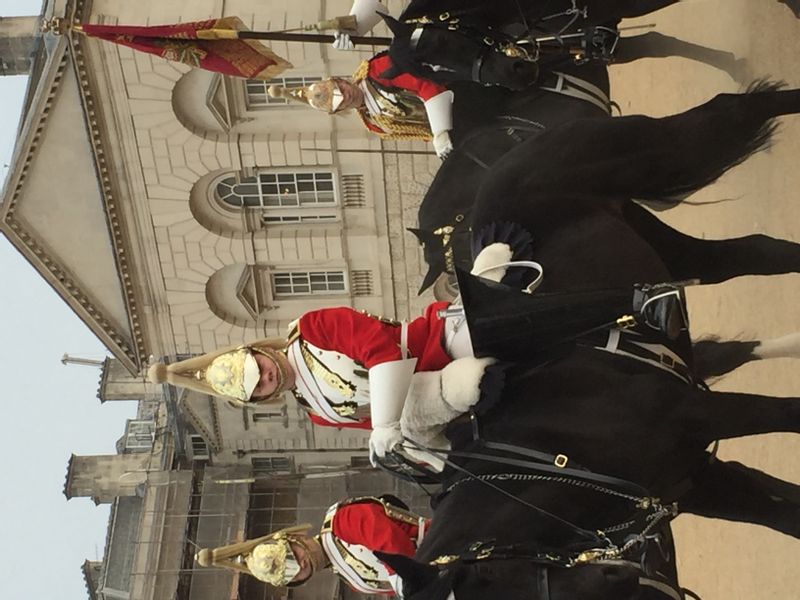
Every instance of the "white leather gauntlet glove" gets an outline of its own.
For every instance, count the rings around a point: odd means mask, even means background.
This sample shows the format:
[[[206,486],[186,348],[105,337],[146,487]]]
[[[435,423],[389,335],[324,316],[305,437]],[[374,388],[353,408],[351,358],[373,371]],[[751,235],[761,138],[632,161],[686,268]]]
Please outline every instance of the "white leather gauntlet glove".
[[[352,32],[336,31],[335,38],[332,47],[338,50],[353,50],[355,46],[350,38],[351,33],[362,36],[366,34],[382,20],[379,14],[388,14],[387,8],[378,0],[354,0],[349,14],[356,17],[356,31]]]
[[[401,432],[399,421],[393,423],[374,427],[371,433],[369,441],[370,457],[370,461],[373,467],[377,467],[376,458],[382,458],[403,441],[403,436]]]
[[[332,43],[332,47],[337,50],[353,50],[355,47],[352,41],[348,32],[338,31],[334,34],[336,40]]]
[[[453,149],[453,145],[448,131],[442,131],[434,136],[432,141],[436,155],[442,160],[445,160]]]

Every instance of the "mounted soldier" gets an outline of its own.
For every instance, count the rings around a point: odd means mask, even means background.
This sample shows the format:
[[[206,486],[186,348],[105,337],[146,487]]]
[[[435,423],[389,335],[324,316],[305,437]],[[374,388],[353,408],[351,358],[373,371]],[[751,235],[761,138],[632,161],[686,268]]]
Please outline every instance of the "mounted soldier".
[[[401,582],[392,569],[378,559],[376,551],[411,557],[423,539],[430,521],[413,513],[398,499],[390,495],[378,497],[361,497],[348,499],[331,506],[326,513],[321,530],[317,535],[309,535],[309,525],[288,528],[266,536],[213,549],[201,549],[195,557],[202,567],[224,567],[249,575],[276,587],[295,587],[303,585],[323,569],[330,568],[354,590],[366,594],[401,594]]]
[[[486,370],[495,361],[489,357],[474,357],[468,328],[462,319],[443,319],[448,303],[431,303],[422,316],[405,323],[366,314],[344,306],[307,312],[291,325],[287,338],[266,339],[169,364],[155,364],[148,371],[152,383],[167,383],[242,403],[266,403],[278,400],[285,391],[291,391],[317,425],[371,429],[370,454],[380,458],[402,441],[400,419],[408,402],[419,409],[414,412],[423,421],[429,416],[439,425],[467,412],[478,400],[480,384]],[[674,332],[678,322],[674,297],[660,289],[646,290],[631,288],[566,294],[547,299],[536,319],[538,340],[544,347],[598,328],[626,326],[632,321],[648,322],[664,332]],[[475,258],[474,271],[485,278],[518,287],[531,270],[516,265],[529,266],[529,238],[499,228],[498,237],[514,238],[490,243]],[[426,433],[425,443],[443,442],[438,429]],[[425,429],[422,421],[414,428]]]
[[[417,140],[432,141],[438,157],[444,159],[452,149],[451,141],[453,92],[446,89],[443,85],[406,73],[393,73],[393,62],[387,53],[383,52],[360,64],[354,75],[349,79],[334,77],[303,87],[285,88],[270,85],[269,94],[274,97],[282,97],[299,101],[330,114],[339,114],[351,109],[357,112],[367,129],[386,139]]]

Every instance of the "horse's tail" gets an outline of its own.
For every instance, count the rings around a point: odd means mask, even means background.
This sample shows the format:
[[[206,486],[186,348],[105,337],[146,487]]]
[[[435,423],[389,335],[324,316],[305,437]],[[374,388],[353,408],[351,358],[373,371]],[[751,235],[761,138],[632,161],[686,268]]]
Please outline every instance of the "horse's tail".
[[[721,94],[702,106],[675,117],[676,122],[682,121],[683,130],[676,130],[676,134],[689,136],[690,143],[704,144],[707,139],[715,142],[713,151],[702,156],[687,147],[685,156],[693,156],[702,167],[684,169],[688,177],[676,177],[672,183],[642,195],[643,199],[656,200],[685,197],[714,182],[727,172],[760,151],[767,149],[778,127],[775,117],[789,111],[783,103],[774,101],[776,93],[787,85],[781,81],[770,81],[761,79],[750,85],[745,94]]]

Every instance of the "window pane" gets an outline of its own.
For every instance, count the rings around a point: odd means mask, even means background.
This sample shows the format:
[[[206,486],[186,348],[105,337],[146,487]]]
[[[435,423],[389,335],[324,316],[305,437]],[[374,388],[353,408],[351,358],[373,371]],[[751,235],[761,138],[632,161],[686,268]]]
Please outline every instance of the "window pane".
[[[297,189],[302,192],[305,192],[309,191],[314,192],[314,181],[303,181],[298,178]]]
[[[252,183],[244,183],[236,185],[233,189],[234,193],[238,195],[253,195],[258,196],[258,186]]]

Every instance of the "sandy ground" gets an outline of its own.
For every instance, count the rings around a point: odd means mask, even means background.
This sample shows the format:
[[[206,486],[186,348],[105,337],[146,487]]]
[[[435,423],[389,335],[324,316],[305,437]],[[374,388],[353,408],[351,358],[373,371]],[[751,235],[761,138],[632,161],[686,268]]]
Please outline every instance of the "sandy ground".
[[[760,527],[682,516],[675,523],[682,584],[693,589],[706,600],[800,599],[800,541]],[[726,203],[709,206],[683,206],[662,215],[665,220],[682,230],[700,237],[721,238],[760,232],[800,242],[800,116],[782,117],[780,131],[772,147],[726,175],[723,179],[694,196],[693,200],[734,199]],[[747,79],[768,76],[784,80],[793,87],[800,86],[800,23],[786,7],[775,0],[685,0],[672,7],[626,25],[654,22],[658,31],[736,54],[747,61]],[[691,320],[695,337],[710,333],[742,338],[775,336],[800,329],[800,274],[774,277],[745,277],[720,285],[689,290]],[[742,86],[725,73],[681,58],[644,60],[612,68],[612,93],[625,114],[642,113],[657,116],[678,112],[707,100],[718,92],[737,92]],[[775,434],[725,442],[720,448],[720,457],[735,459],[800,484],[800,435]],[[776,360],[747,365],[716,384],[713,388],[782,396],[800,395],[800,361]]]

